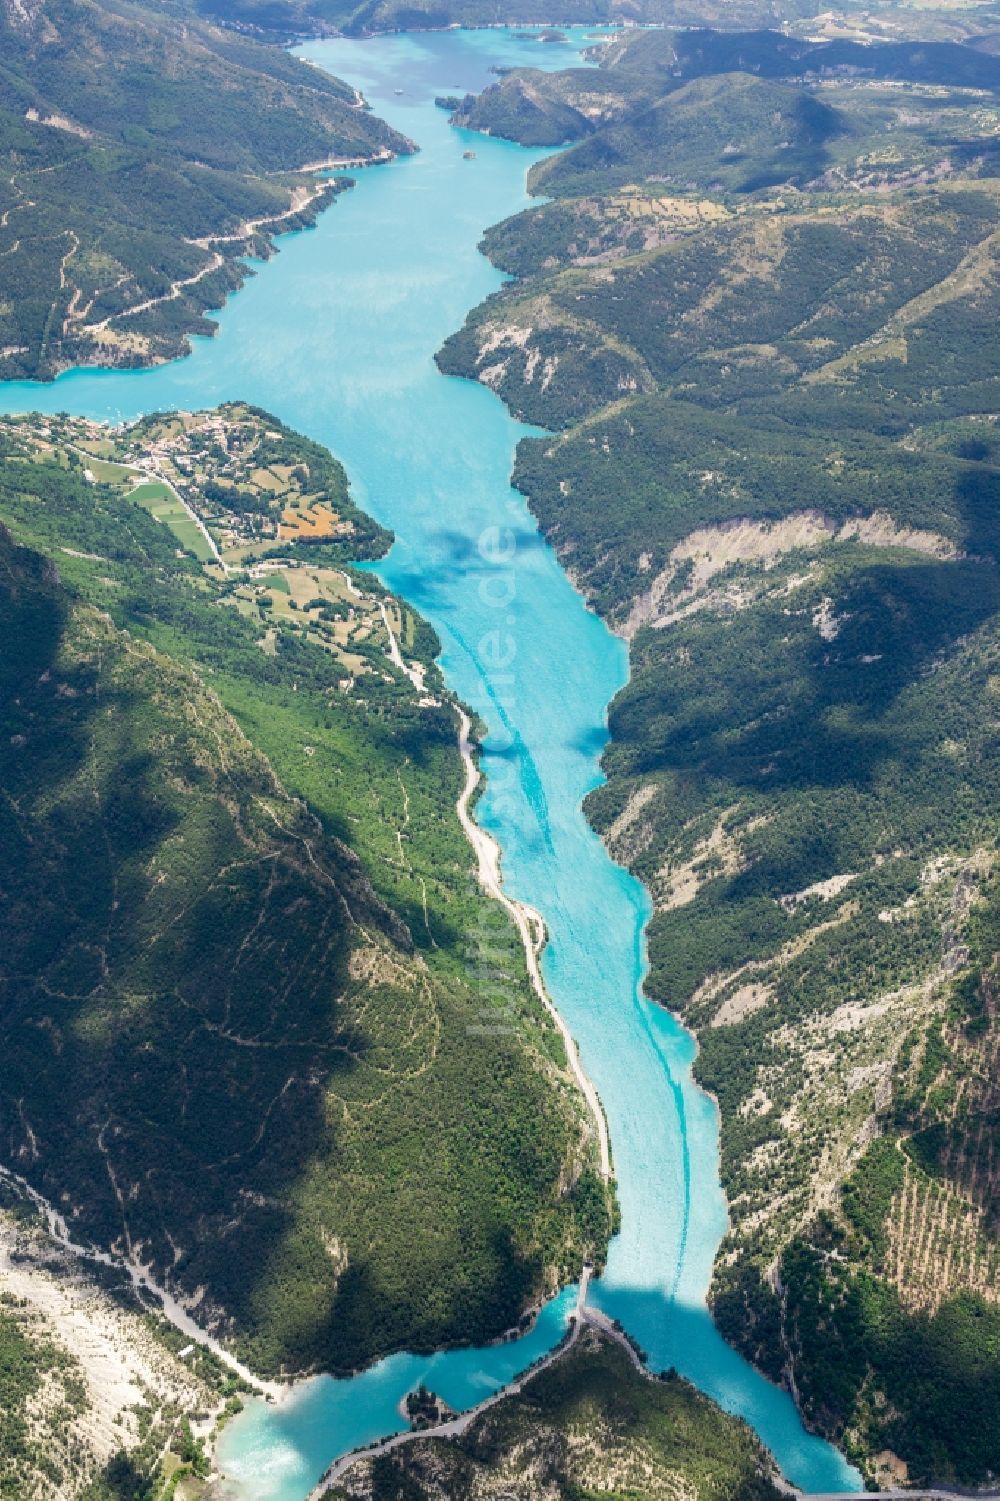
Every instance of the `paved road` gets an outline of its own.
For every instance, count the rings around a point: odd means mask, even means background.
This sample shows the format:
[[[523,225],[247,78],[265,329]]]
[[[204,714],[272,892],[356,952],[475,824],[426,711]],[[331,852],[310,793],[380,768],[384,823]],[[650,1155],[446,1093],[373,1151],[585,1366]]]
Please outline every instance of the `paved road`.
[[[575,1346],[581,1329],[589,1322],[586,1300],[592,1268],[586,1263],[579,1284],[575,1317],[566,1338],[552,1351],[509,1384],[494,1393],[476,1406],[439,1425],[423,1430],[405,1430],[369,1447],[349,1452],[333,1463],[311,1493],[308,1501],[321,1501],[345,1473],[360,1459],[377,1457],[420,1438],[454,1438],[462,1435],[483,1412],[505,1399],[519,1393],[528,1382]]]

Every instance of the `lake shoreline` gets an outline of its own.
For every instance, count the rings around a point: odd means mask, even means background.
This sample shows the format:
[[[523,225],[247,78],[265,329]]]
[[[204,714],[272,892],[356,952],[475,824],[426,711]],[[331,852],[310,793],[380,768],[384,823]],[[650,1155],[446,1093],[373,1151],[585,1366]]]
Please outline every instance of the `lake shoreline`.
[[[497,65],[535,60],[563,67],[569,50],[518,39],[511,29],[486,29],[312,45],[311,60],[350,80],[398,130],[420,141],[421,152],[363,176],[335,222],[323,215],[314,235],[293,237],[276,265],[228,302],[218,339],[198,341],[190,358],[150,371],[67,373],[55,389],[36,387],[40,405],[82,406],[96,415],[169,408],[199,409],[238,394],[323,443],[345,463],[358,505],[396,532],[396,543],[376,574],[435,626],[450,690],[482,721],[476,825],[503,845],[504,891],[542,915],[548,936],[540,971],[614,1131],[621,1227],[592,1298],[602,1313],[618,1319],[660,1367],[675,1364],[709,1395],[742,1413],[795,1476],[830,1491],[847,1468],[834,1450],[806,1437],[792,1405],[726,1348],[703,1307],[704,1286],[725,1218],[717,1176],[716,1112],[690,1082],[691,1038],[641,995],[648,896],[635,880],[614,863],[581,812],[582,798],[600,782],[599,756],[607,740],[607,705],[628,678],[624,646],[582,602],[509,480],[514,446],[529,430],[512,421],[494,394],[469,382],[441,379],[433,350],[501,280],[476,249],[485,226],[527,205],[524,180],[533,155],[507,142],[484,138],[474,170],[462,161],[463,140],[432,103],[444,84],[482,88]],[[568,1300],[564,1294],[542,1307],[533,1330],[520,1339],[428,1356],[389,1355],[348,1383],[318,1377],[276,1405],[252,1403],[226,1431],[220,1463],[244,1501],[302,1501],[331,1458],[390,1429],[400,1395],[422,1379],[457,1410],[537,1358],[560,1339]]]

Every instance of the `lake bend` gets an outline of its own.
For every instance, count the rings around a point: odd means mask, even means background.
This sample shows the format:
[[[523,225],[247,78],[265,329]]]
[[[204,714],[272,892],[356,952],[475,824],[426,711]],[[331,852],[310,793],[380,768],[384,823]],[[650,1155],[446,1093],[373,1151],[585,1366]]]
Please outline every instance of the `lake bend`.
[[[600,1092],[610,1132],[622,1218],[603,1276],[591,1283],[589,1301],[625,1326],[657,1370],[671,1366],[754,1427],[788,1479],[804,1491],[859,1490],[860,1476],[833,1447],[805,1431],[791,1398],[760,1376],[720,1338],[705,1305],[713,1260],[728,1220],[719,1178],[717,1109],[691,1079],[694,1041],[675,1019],[641,995],[648,898],[638,881],[614,864],[583,816],[581,800],[599,780],[608,702],[627,680],[627,649],[582,602],[509,481],[516,442],[527,432],[483,386],[440,375],[432,356],[501,278],[476,249],[484,228],[526,206],[525,172],[540,153],[452,128],[433,97],[479,90],[491,81],[491,68],[524,65],[553,69],[575,64],[592,31],[574,28],[564,44],[540,44],[537,32],[490,29],[309,42],[300,53],[361,89],[375,111],[420,145],[418,154],[366,170],[312,230],[283,237],[280,251],[222,310],[217,338],[195,340],[191,357],[146,371],[73,370],[49,385],[0,384],[0,410],[69,412],[118,421],[155,409],[208,407],[237,397],[259,405],[329,447],[347,468],[356,501],[397,535],[377,575],[430,619],[443,642],[442,667],[449,685],[489,726],[481,763],[487,782],[475,816],[501,843],[506,889],[541,912],[551,936],[541,964],[550,994],[578,1042],[582,1064]],[[575,1303],[569,1288],[544,1308],[529,1333],[514,1342],[423,1356],[397,1354],[347,1381],[320,1376],[299,1384],[277,1405],[255,1400],[224,1430],[217,1457],[234,1501],[304,1501],[332,1459],[406,1425],[397,1410],[400,1398],[422,1380],[455,1409],[469,1408],[557,1344]]]

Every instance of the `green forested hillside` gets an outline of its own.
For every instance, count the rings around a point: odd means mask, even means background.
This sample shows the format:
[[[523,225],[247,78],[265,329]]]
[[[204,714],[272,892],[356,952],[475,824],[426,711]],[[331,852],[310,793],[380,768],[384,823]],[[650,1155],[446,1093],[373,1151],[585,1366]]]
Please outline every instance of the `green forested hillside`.
[[[350,87],[282,51],[191,18],[186,20],[124,0],[48,0],[36,6],[2,0],[0,21],[0,378],[49,377],[70,363],[142,364],[184,351],[188,333],[212,330],[202,316],[246,275],[238,256],[268,252],[274,233],[310,223],[337,188],[300,170],[326,161],[367,160],[411,145],[364,109]]]
[[[947,367],[946,384],[961,387],[961,396],[941,416],[986,406],[997,354],[986,323],[958,330],[964,299],[948,296],[946,308],[927,307],[927,323],[911,305],[950,277],[957,287],[988,269],[995,251],[999,201],[995,184],[950,185],[886,204],[868,199],[846,206],[822,200],[816,207],[767,203],[735,213],[724,202],[642,191],[617,195],[594,216],[596,238],[612,212],[621,216],[592,261],[584,237],[590,227],[579,219],[556,221],[565,246],[583,250],[563,269],[547,267],[486,301],[445,345],[439,361],[451,373],[475,372],[525,418],[558,429],[635,393],[669,393],[688,405],[746,412],[767,396],[785,395],[796,426],[871,428],[867,413],[850,409],[853,393],[825,375],[867,339],[886,343],[892,318],[906,319],[908,360],[901,372],[893,371],[893,402],[876,426],[923,399],[944,344],[952,362],[961,347],[965,359]],[[528,213],[495,239],[507,265],[554,258],[548,232],[553,217]],[[578,444],[575,434],[559,445],[563,462]],[[655,248],[629,250],[632,236],[643,246],[647,230]],[[542,244],[524,254],[519,247],[537,234]],[[980,402],[973,392],[981,381],[988,382]],[[641,464],[645,444],[630,444]]]
[[[970,5],[885,3],[875,7],[851,3],[833,9],[818,0],[545,0],[507,0],[502,6],[495,0],[197,0],[196,10],[247,32],[283,38],[304,33],[340,31],[350,35],[367,35],[400,29],[429,29],[449,26],[532,25],[550,29],[553,25],[603,23],[625,26],[640,24],[695,30],[710,27],[740,34],[752,28],[779,27],[800,42],[828,39],[837,44],[885,40],[898,45],[904,38],[941,43],[970,41],[986,52],[1000,17],[990,0]]]
[[[147,424],[109,439],[95,424],[27,419],[4,423],[0,475],[3,731],[0,742],[4,954],[0,963],[0,1026],[5,1066],[0,1132],[4,1160],[61,1207],[76,1234],[148,1264],[259,1370],[351,1369],[388,1350],[488,1337],[516,1322],[528,1301],[603,1248],[610,1221],[584,1119],[554,1028],[531,996],[514,928],[476,889],[454,805],[462,781],[453,708],[442,698],[429,630],[358,575],[349,612],[337,604],[344,550],[278,548],[278,571],[226,574],[178,549],[188,534],[106,453],[142,449]],[[242,452],[251,418],[261,437],[294,457],[294,435],[248,408],[209,416],[215,443]],[[385,628],[393,618],[412,676],[390,666]],[[281,612],[274,596],[295,603],[301,588],[323,597]],[[319,473],[314,450],[304,443],[298,458]]]
[[[652,1380],[636,1371],[627,1352],[606,1336],[586,1329],[571,1352],[529,1381],[520,1393],[482,1413],[459,1440],[418,1439],[381,1458],[358,1460],[330,1495],[380,1501],[485,1501],[529,1494],[552,1501],[581,1501],[585,1497],[628,1497],[630,1501],[664,1501],[679,1494],[708,1501],[774,1501],[778,1494],[770,1480],[765,1454],[744,1423],[727,1415],[683,1380]]]
[[[635,40],[635,108],[536,170],[532,184],[555,199],[489,231],[484,248],[518,278],[475,311],[440,356],[445,369],[476,376],[553,435],[521,442],[515,479],[582,590],[631,644],[631,680],[611,707],[606,784],[587,799],[590,819],[651,892],[649,995],[680,1013],[699,1037],[698,1076],[720,1101],[723,1176],[732,1214],[711,1296],[724,1332],[773,1377],[790,1383],[808,1419],[855,1454],[873,1478],[979,1482],[1000,1470],[1000,1329],[996,1117],[997,672],[1000,649],[997,186],[988,166],[998,124],[996,95],[930,84],[742,75],[669,84],[661,105],[649,105],[651,60],[662,39]],[[745,104],[775,88],[837,118],[807,173],[791,132]],[[608,90],[629,94],[629,78],[611,56]],[[733,65],[732,38],[700,49]],[[773,176],[781,138],[795,160]],[[697,99],[697,134],[677,124]]]
[[[608,22],[619,24],[639,21],[684,26],[714,25],[739,28],[770,25],[782,19],[813,18],[821,11],[820,0],[545,0],[508,0],[501,6],[494,0],[199,0],[197,9],[232,24],[282,36],[307,31],[338,30],[354,36],[395,30],[439,28],[457,24],[468,26]]]
[[[512,74],[496,86],[496,99],[485,97],[457,118],[461,123],[535,144],[559,144],[579,134],[586,138],[563,156],[543,162],[532,174],[536,190],[559,196],[605,191],[656,174],[684,186],[702,185],[743,191],[775,181],[805,181],[823,170],[830,142],[847,128],[839,112],[799,88],[741,73],[695,79],[659,98],[663,78],[636,80],[643,96],[641,106],[623,107],[622,83],[612,70],[606,94],[588,72],[573,73],[568,99],[560,98],[544,74]],[[752,136],[755,148],[749,160],[741,147]],[[624,86],[626,100],[632,95],[631,80]]]
[[[912,148],[935,146],[968,158],[977,149],[996,161],[996,136],[964,90],[995,92],[1000,85],[1000,60],[990,52],[952,42],[809,41],[776,29],[734,33],[699,29],[626,31],[592,48],[601,68],[548,72],[514,69],[477,97],[466,98],[455,116],[458,123],[533,145],[581,144],[536,166],[532,178],[536,188],[562,197],[609,190],[647,177],[689,188],[698,185],[746,191],[775,182],[807,183],[826,167],[867,148],[885,147],[885,131]],[[943,107],[952,91],[961,91],[959,113]],[[898,82],[922,91],[900,101]]]

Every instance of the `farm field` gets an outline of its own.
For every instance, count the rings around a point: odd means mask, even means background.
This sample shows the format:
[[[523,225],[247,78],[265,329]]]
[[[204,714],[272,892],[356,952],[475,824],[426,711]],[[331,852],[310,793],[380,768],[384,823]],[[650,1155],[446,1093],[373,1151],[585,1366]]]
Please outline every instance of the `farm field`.
[[[150,481],[138,485],[129,492],[131,501],[142,506],[157,521],[167,526],[182,548],[204,563],[213,557],[211,547],[182,504],[165,483]]]

